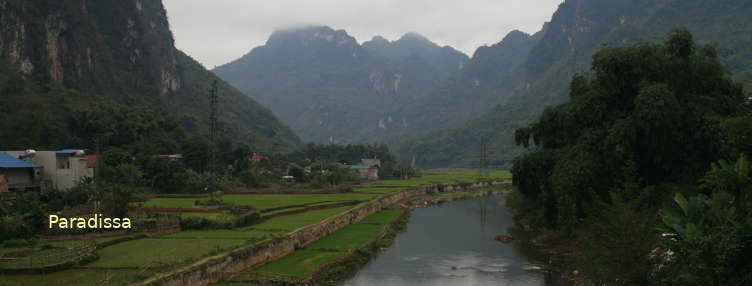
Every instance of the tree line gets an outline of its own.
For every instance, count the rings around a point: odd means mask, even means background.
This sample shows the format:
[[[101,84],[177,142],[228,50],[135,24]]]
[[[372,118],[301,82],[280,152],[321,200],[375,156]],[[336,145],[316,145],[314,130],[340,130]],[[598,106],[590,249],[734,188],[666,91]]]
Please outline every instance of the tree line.
[[[750,95],[745,93],[741,83],[734,81],[713,45],[698,45],[689,31],[678,29],[671,32],[662,43],[647,43],[623,47],[604,47],[593,56],[591,72],[573,76],[570,86],[570,101],[558,106],[546,108],[537,121],[515,132],[515,143],[530,150],[517,158],[512,169],[514,183],[523,198],[522,208],[528,211],[538,227],[565,231],[581,247],[578,263],[586,279],[594,285],[749,285],[752,281],[752,260],[747,257],[752,251],[752,199],[749,192],[752,175],[746,155],[752,154],[752,119]]]

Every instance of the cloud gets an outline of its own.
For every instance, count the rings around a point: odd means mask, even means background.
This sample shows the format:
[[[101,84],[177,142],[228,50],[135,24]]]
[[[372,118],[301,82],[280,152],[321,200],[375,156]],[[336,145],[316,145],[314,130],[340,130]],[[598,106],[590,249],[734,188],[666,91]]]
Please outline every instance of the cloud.
[[[272,1],[252,0],[164,0],[172,30],[175,36],[177,46],[209,68],[226,63],[238,58],[256,46],[263,45],[274,30],[303,25],[326,25],[336,29],[344,29],[361,43],[378,34],[394,41],[407,32],[416,32],[441,45],[449,45],[471,56],[476,48],[485,44],[493,44],[501,40],[505,34],[515,28],[532,34],[541,29],[543,22],[548,21],[562,0],[363,0],[276,0]]]

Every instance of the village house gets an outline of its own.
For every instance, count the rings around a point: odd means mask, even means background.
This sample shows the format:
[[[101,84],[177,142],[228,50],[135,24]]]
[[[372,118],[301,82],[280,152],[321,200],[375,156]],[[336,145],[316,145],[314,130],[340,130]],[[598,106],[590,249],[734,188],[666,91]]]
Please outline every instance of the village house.
[[[5,153],[0,153],[0,191],[15,191],[40,190],[42,186],[40,172],[41,167],[32,163],[24,161]]]
[[[33,150],[19,151],[0,151],[13,158],[37,166],[38,174],[37,180],[41,180],[40,189],[48,189],[67,190],[76,186],[83,178],[94,178],[94,165],[97,159],[92,157],[87,157],[84,151],[79,149],[66,149],[57,151],[37,151]]]
[[[381,163],[379,159],[361,159],[361,162],[358,164],[350,166],[349,167],[357,171],[361,179],[370,180],[378,180],[379,176],[378,172],[381,166]]]
[[[183,156],[182,154],[162,154],[158,155],[154,155],[153,157],[157,158],[164,159],[171,161],[177,161],[182,160]]]
[[[254,163],[258,163],[262,161],[263,160],[268,160],[269,158],[269,157],[261,155],[259,155],[255,153],[253,153],[252,158],[251,156],[250,161]]]

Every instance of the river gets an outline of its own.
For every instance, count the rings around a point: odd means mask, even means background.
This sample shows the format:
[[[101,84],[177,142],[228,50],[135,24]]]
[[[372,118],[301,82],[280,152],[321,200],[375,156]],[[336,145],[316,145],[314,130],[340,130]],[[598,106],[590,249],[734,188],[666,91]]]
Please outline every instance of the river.
[[[393,245],[378,255],[352,278],[340,284],[345,286],[386,285],[393,286],[408,285],[412,286],[425,285],[443,286],[448,285],[543,285],[547,286],[558,285],[560,281],[549,278],[545,271],[537,270],[539,262],[524,253],[531,253],[512,245],[501,243],[493,239],[496,235],[508,233],[514,229],[514,220],[504,207],[500,205],[501,196],[479,198],[448,202],[438,206],[415,209],[412,214],[406,230],[397,236]]]

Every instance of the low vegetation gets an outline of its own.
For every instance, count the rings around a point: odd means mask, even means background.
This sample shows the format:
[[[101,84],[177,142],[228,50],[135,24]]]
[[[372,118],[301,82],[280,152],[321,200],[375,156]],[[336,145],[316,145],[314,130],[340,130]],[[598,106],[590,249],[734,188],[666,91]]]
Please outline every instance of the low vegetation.
[[[183,222],[198,221],[208,221],[212,223],[231,222],[243,214],[233,214],[234,210],[241,207],[250,210],[270,210],[261,213],[260,222],[250,222],[249,226],[229,225],[220,229],[209,227],[184,227],[182,231],[163,234],[149,238],[135,233],[95,238],[96,243],[102,245],[96,252],[97,259],[87,262],[86,267],[101,270],[100,272],[77,269],[65,270],[34,279],[25,275],[15,274],[4,277],[16,284],[35,283],[43,286],[47,278],[77,276],[85,283],[109,279],[111,285],[119,285],[145,278],[159,271],[166,271],[211,255],[227,251],[239,247],[250,245],[269,238],[279,237],[296,229],[319,222],[354,207],[350,202],[364,202],[382,195],[424,184],[467,182],[477,180],[476,171],[442,170],[431,170],[426,173],[429,179],[415,178],[408,180],[386,180],[374,182],[372,187],[353,188],[353,192],[325,194],[209,194],[198,197],[152,198],[146,197],[140,202],[132,202],[128,205],[141,217],[143,210],[139,206],[168,208],[160,211],[162,216],[178,216]],[[346,227],[307,247],[305,251],[270,265],[268,270],[276,272],[274,266],[290,270],[278,273],[307,276],[322,264],[336,261],[347,254],[341,251],[357,249],[383,231],[385,225],[401,215],[402,211],[386,210],[370,216],[358,223]],[[81,243],[77,239],[51,242],[37,242],[38,247],[47,244],[56,249],[63,249],[76,246]],[[508,173],[495,172],[491,175],[496,178],[508,177]],[[382,187],[396,182],[404,183],[404,187]],[[28,248],[28,241],[23,240],[24,245],[16,246],[21,249]],[[194,208],[213,211],[186,211]],[[176,211],[168,211],[169,208],[184,208]],[[133,268],[139,271],[122,270],[123,268]],[[12,251],[12,248],[4,247],[3,251]],[[86,190],[78,189],[85,194]]]
[[[414,186],[438,184],[450,184],[474,182],[486,179],[511,179],[512,175],[508,171],[496,170],[490,170],[485,176],[481,176],[478,170],[466,169],[430,169],[422,172],[422,176],[408,180],[383,180],[367,182],[366,185],[379,185],[402,186]]]
[[[384,210],[371,215],[356,223],[351,224],[311,244],[284,257],[266,264],[231,281],[240,281],[253,280],[257,272],[289,275],[301,280],[308,278],[315,272],[322,270],[322,266],[340,261],[353,255],[345,251],[357,251],[363,247],[369,242],[378,239],[380,234],[385,234],[388,226],[403,214],[403,210]]]

